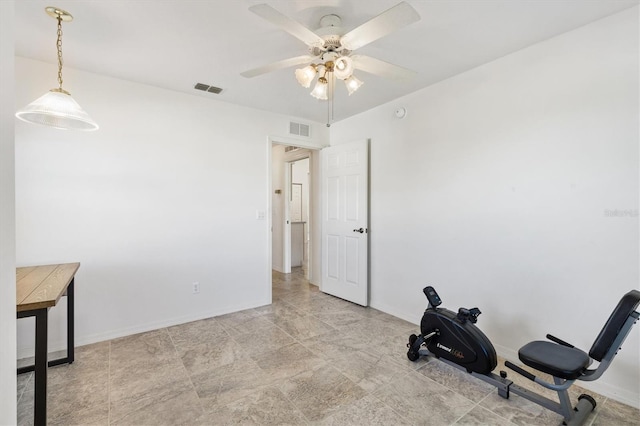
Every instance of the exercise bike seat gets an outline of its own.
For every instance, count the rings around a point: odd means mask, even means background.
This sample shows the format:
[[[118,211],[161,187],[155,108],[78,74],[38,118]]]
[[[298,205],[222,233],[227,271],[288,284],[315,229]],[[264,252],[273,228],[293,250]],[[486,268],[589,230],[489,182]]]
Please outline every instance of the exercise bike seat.
[[[590,364],[590,358],[588,354],[578,348],[564,346],[548,341],[533,341],[520,348],[518,354],[521,361],[526,365],[543,372],[568,380],[573,380],[581,376]]]
[[[518,353],[520,360],[526,365],[541,371],[566,380],[572,380],[580,378],[584,380],[593,380],[599,376],[593,375],[593,371],[586,371],[592,359],[601,362],[598,370],[605,370],[619,348],[615,343],[621,333],[623,333],[622,341],[629,331],[631,323],[623,330],[629,318],[634,324],[638,317],[636,310],[640,304],[640,291],[634,289],[625,294],[611,314],[596,339],[588,354],[583,351],[550,336],[551,340],[555,339],[557,343],[546,341],[534,341],[527,344],[520,349]],[[603,359],[608,361],[603,363]],[[592,378],[587,378],[590,374]]]

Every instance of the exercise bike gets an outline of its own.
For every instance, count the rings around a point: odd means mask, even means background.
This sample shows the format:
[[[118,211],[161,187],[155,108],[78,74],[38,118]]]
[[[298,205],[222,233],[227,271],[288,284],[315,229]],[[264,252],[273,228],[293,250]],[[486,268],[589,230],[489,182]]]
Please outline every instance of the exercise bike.
[[[421,321],[421,335],[412,334],[409,338],[407,357],[412,361],[416,361],[422,356],[432,355],[450,365],[466,372],[496,387],[500,396],[508,399],[512,392],[561,415],[566,425],[578,425],[583,423],[596,406],[596,401],[587,394],[580,395],[576,407],[572,407],[568,390],[576,380],[591,381],[598,379],[609,366],[633,326],[639,318],[640,290],[631,290],[622,297],[587,353],[552,335],[546,336],[549,341],[533,341],[520,348],[518,355],[521,362],[534,369],[552,375],[554,383],[550,383],[510,362],[505,360],[506,367],[544,387],[557,392],[559,403],[519,386],[508,380],[506,371],[501,371],[499,376],[493,373],[497,365],[497,355],[492,343],[475,324],[481,312],[478,308],[460,308],[457,313],[439,307],[443,302],[433,287],[427,286],[423,291],[429,302]],[[598,368],[589,370],[592,359],[599,362]]]

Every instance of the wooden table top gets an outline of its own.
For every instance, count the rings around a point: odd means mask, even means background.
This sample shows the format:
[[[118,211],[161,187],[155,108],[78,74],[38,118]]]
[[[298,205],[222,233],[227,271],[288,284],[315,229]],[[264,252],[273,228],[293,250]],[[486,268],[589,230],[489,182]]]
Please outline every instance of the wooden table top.
[[[17,312],[46,308],[55,306],[61,297],[65,292],[81,263],[68,263],[61,264],[24,267],[16,268],[16,304]]]

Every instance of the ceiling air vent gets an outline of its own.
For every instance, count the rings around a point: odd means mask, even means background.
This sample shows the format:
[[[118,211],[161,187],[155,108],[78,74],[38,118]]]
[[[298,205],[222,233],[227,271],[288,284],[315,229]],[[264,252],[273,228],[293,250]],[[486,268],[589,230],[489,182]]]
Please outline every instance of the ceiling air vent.
[[[291,122],[290,121],[289,133],[292,135],[300,136],[305,137],[310,137],[310,125],[301,123]]]
[[[212,93],[217,94],[221,93],[223,89],[218,87],[208,85],[200,83],[196,83],[194,87],[195,89]]]

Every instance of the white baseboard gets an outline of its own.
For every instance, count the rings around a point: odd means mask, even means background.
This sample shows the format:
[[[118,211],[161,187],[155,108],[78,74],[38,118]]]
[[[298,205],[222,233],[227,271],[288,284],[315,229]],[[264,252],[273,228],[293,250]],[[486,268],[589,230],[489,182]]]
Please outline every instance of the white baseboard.
[[[129,327],[83,336],[76,336],[75,341],[75,346],[77,347],[109,340],[177,325],[218,316],[262,306],[268,305],[272,302],[263,300],[216,310],[206,311],[169,319],[141,324]],[[17,348],[17,359],[33,357],[35,352],[35,347],[31,345]],[[57,340],[55,341],[50,341],[48,347],[49,353],[66,350],[66,340]]]
[[[404,320],[409,322],[413,324],[419,325],[421,318],[417,318],[409,317],[406,312],[397,311],[392,307],[387,305],[382,302],[375,300],[370,300],[369,304],[371,308],[373,308],[388,314]]]

